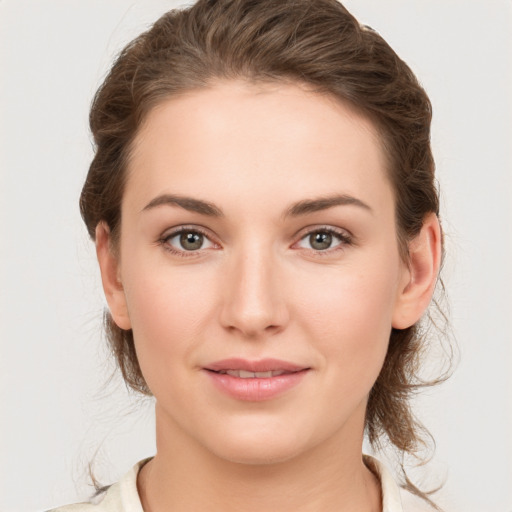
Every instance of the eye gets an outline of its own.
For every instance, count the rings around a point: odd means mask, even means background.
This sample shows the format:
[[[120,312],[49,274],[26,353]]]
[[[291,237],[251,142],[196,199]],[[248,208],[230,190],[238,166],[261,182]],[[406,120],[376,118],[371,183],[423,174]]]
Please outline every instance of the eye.
[[[182,229],[177,232],[172,233],[162,239],[162,243],[165,244],[166,248],[174,252],[193,252],[214,247],[215,245],[206,235],[199,231],[194,229]]]
[[[341,245],[351,244],[351,238],[346,234],[338,232],[332,229],[319,229],[308,233],[297,243],[298,247],[306,249],[311,249],[315,251],[324,251],[335,248]]]

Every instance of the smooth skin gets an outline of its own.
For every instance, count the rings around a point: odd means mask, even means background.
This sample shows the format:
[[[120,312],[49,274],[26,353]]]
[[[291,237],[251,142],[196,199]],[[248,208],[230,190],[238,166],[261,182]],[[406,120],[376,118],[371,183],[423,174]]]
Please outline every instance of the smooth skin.
[[[113,249],[108,228],[101,222],[97,228],[97,251],[105,293],[113,318],[119,327],[133,330],[138,358],[145,378],[156,400],[157,455],[139,474],[138,487],[145,512],[164,511],[359,511],[380,512],[380,483],[361,461],[364,419],[368,395],[384,362],[391,328],[405,328],[418,321],[429,304],[439,270],[441,246],[439,224],[435,214],[427,216],[420,234],[410,243],[408,263],[400,259],[395,222],[395,202],[379,137],[373,124],[344,103],[296,84],[251,84],[244,81],[226,81],[164,101],[150,112],[135,140],[122,205],[120,246]],[[212,362],[233,357],[254,361],[274,357],[309,369],[300,383],[277,397],[259,402],[237,400],[214,387],[204,368]]]

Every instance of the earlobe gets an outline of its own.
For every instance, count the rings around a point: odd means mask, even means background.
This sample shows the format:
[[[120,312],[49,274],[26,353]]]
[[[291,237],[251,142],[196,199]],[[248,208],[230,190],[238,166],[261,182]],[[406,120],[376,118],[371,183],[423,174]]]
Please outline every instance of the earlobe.
[[[99,265],[104,292],[112,317],[118,327],[125,330],[131,329],[131,325],[128,312],[125,294],[122,283],[119,276],[119,260],[112,249],[110,231],[108,227],[103,221],[97,224],[95,236],[96,244],[96,252]]]
[[[425,219],[420,233],[409,243],[409,264],[406,279],[400,286],[393,316],[392,326],[397,329],[404,329],[410,327],[418,321],[428,307],[434,291],[440,269],[442,246],[441,231],[438,218],[434,213],[430,213]]]

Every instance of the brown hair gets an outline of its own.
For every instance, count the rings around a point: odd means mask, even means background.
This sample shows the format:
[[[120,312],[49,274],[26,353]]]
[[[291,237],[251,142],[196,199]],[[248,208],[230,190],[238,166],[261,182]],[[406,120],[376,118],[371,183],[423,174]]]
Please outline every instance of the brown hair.
[[[402,257],[407,260],[409,241],[420,232],[426,214],[439,212],[439,202],[434,175],[434,162],[430,145],[431,104],[425,92],[410,69],[395,53],[377,32],[361,24],[336,0],[200,0],[191,7],[166,13],[152,27],[129,44],[120,54],[94,99],[90,115],[90,124],[97,149],[80,198],[80,209],[90,235],[94,239],[96,225],[102,220],[109,226],[114,243],[119,235],[120,217],[126,166],[132,142],[149,111],[158,103],[173,95],[209,86],[219,79],[244,79],[250,81],[285,81],[303,84],[314,90],[348,102],[374,122],[379,131],[388,161],[388,173],[395,192],[398,241]],[[369,397],[366,416],[366,430],[370,443],[377,448],[385,437],[403,454],[416,454],[426,444],[426,433],[411,411],[410,398],[419,387],[438,382],[441,378],[428,382],[422,380],[419,373],[426,341],[417,324],[407,329],[392,331],[385,363]],[[132,389],[151,395],[137,361],[132,332],[119,329],[107,311],[105,318],[107,336],[125,381]],[[429,498],[409,481],[404,471],[404,486],[433,505]]]

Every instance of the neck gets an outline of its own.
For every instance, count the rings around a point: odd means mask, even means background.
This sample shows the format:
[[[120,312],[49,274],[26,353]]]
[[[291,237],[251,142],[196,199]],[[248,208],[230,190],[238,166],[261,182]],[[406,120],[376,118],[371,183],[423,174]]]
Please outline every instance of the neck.
[[[179,429],[172,429],[172,436],[168,432],[168,425],[157,415],[157,454],[140,472],[137,484],[144,512],[207,510],[213,512],[254,512],[264,510],[278,510],[284,512],[309,512],[321,510],[376,512],[381,512],[380,483],[363,463],[361,454],[362,436],[359,443],[344,444],[331,440],[288,460],[266,464],[242,464],[218,457],[192,441]]]

